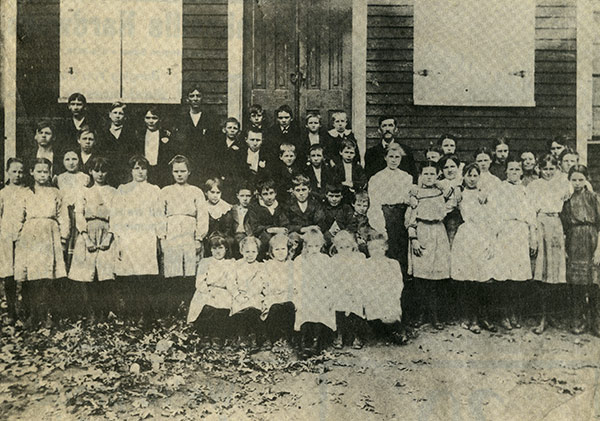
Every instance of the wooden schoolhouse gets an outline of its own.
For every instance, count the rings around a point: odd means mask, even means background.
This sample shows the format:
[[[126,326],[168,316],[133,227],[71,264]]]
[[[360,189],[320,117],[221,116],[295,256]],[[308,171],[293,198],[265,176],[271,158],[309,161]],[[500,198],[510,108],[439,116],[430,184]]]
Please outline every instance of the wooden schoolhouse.
[[[146,103],[160,104],[169,115],[180,111],[189,87],[199,85],[204,93],[204,107],[222,117],[241,117],[251,103],[259,103],[266,109],[268,122],[273,122],[273,110],[281,104],[290,104],[300,123],[308,111],[319,111],[327,127],[333,110],[346,109],[361,149],[376,143],[378,118],[384,114],[398,117],[400,138],[415,149],[422,160],[424,150],[443,133],[455,134],[462,159],[470,159],[472,151],[500,136],[509,139],[513,150],[544,151],[548,140],[557,135],[565,135],[592,169],[593,181],[600,181],[600,5],[590,0],[282,0],[17,0],[2,2],[2,94],[4,141],[1,146],[2,162],[33,140],[33,123],[41,117],[66,118],[66,99],[71,92],[84,92],[93,112],[105,117],[109,104],[117,99],[132,105],[130,118],[143,119],[139,112]]]

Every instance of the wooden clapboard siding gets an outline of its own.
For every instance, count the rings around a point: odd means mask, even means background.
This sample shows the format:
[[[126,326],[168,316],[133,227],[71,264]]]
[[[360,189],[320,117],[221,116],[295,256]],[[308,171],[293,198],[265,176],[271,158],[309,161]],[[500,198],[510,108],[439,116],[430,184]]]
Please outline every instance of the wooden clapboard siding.
[[[60,0],[18,0],[17,86],[19,95],[18,114],[18,146],[21,151],[24,142],[33,138],[32,122],[43,117],[64,118],[66,106],[57,102],[59,94],[59,58]],[[183,93],[193,85],[198,85],[204,90],[206,109],[224,117],[227,111],[227,0],[183,0]],[[141,121],[144,104],[136,104],[129,107],[131,118]],[[90,104],[90,109],[93,114],[106,115],[107,104]],[[179,111],[178,105],[167,105],[163,107],[168,118]]]
[[[600,141],[600,50],[600,4],[593,2],[593,32],[594,36],[593,43],[593,95],[592,102],[593,110],[592,141]],[[588,165],[593,184],[596,191],[600,188],[600,144],[592,144],[588,146]]]
[[[568,135],[575,147],[576,117],[576,0],[537,0],[536,12],[535,91],[536,107],[459,107],[415,106],[413,102],[413,0],[369,0],[368,6],[367,73],[367,139],[369,146],[377,142],[377,125],[379,116],[389,114],[399,117],[400,137],[418,150],[417,159],[423,159],[423,151],[443,133],[450,132],[457,136],[462,158],[470,158],[472,153],[478,146],[489,146],[497,136],[505,136],[511,140],[513,150],[531,149],[537,152],[545,150],[546,140],[558,134]]]

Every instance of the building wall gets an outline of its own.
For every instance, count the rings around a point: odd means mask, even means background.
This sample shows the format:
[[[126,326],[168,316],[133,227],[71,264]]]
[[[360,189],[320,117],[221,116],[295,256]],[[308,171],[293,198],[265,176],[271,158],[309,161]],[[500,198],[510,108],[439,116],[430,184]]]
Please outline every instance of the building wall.
[[[17,90],[19,95],[18,114],[18,148],[31,139],[33,122],[42,117],[50,117],[61,118],[65,116],[66,106],[57,102],[59,94],[59,48],[60,0],[18,0]],[[191,86],[198,84],[205,93],[205,102],[209,110],[225,117],[227,110],[227,0],[183,0],[183,93]],[[130,117],[141,121],[144,104],[130,106]],[[90,104],[91,113],[106,115],[107,104]],[[178,111],[178,105],[164,106],[167,116]]]
[[[535,93],[536,108],[414,106],[413,101],[413,0],[368,0],[367,95],[367,121],[368,145],[377,141],[377,122],[379,115],[390,114],[399,117],[400,137],[420,151],[418,159],[423,159],[422,151],[445,132],[456,134],[463,159],[471,158],[471,152],[481,145],[490,146],[495,137],[504,136],[511,140],[513,151],[528,148],[538,151],[544,150],[546,140],[558,134],[568,135],[575,147],[576,121],[576,0],[537,0],[536,10]]]

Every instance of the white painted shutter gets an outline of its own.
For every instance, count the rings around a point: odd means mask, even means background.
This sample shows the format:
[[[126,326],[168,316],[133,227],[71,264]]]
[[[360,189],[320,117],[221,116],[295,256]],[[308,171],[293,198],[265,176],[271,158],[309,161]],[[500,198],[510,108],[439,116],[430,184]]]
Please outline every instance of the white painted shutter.
[[[60,0],[60,100],[66,100],[71,93],[78,92],[83,93],[89,102],[109,102],[119,98],[120,92],[120,0]]]
[[[130,102],[179,103],[181,99],[182,69],[182,0],[123,0],[123,82],[123,101]]]
[[[483,106],[535,106],[534,92],[535,38],[535,0],[415,0],[414,15],[414,105]]]

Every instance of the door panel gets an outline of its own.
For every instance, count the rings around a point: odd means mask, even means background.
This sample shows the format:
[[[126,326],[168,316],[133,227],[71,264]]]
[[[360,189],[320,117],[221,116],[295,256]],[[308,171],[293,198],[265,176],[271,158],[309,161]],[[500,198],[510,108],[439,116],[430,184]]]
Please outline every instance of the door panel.
[[[246,106],[255,103],[262,104],[271,123],[274,109],[283,104],[290,105],[301,122],[307,111],[317,111],[323,116],[323,126],[328,128],[331,111],[344,108],[351,115],[351,49],[352,27],[352,0],[253,0],[245,3],[244,62],[244,102]]]
[[[299,41],[299,64],[301,73],[305,76],[304,83],[300,85],[299,98],[299,106],[301,115],[305,115],[306,111],[319,111],[322,116],[324,126],[329,127],[331,112],[340,109],[346,110],[350,116],[351,100],[351,66],[352,4],[351,0],[310,0],[302,2],[299,17],[300,36]]]
[[[272,113],[279,105],[288,104],[294,109],[297,102],[296,93],[296,86],[292,81],[291,74],[295,74],[297,70],[296,1],[264,0],[245,2],[245,31],[244,66],[246,70],[244,76],[244,87],[245,103],[248,105],[256,103],[262,105],[271,120]]]

